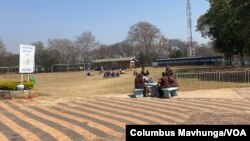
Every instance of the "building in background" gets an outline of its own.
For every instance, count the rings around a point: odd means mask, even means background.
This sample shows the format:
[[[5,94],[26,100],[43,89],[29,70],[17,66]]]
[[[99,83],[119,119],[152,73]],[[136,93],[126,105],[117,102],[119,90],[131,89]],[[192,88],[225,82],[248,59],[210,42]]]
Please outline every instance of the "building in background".
[[[129,57],[127,58],[116,58],[100,59],[96,60],[92,62],[95,67],[98,67],[103,66],[105,70],[106,69],[110,69],[111,66],[114,69],[118,69],[120,68],[125,69],[129,69],[136,68],[136,65],[138,61],[133,57]]]

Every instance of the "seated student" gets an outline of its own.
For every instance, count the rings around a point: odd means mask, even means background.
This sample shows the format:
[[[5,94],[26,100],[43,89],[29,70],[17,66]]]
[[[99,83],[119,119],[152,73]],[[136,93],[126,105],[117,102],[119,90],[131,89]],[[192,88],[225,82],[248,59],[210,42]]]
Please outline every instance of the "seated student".
[[[87,72],[87,76],[90,76],[91,75],[90,68],[88,68]]]
[[[146,83],[148,83],[148,77],[144,74],[140,74],[142,75],[145,82]]]
[[[150,75],[149,71],[147,69],[146,74],[147,76]]]
[[[113,70],[114,69],[110,68],[109,73],[109,77],[115,76],[113,74]]]
[[[145,73],[145,68],[143,66],[141,72],[142,75],[148,77],[146,76],[150,75],[149,71],[147,69]]]
[[[103,78],[107,78],[108,76],[106,75],[108,75],[106,71],[105,73],[104,71]]]
[[[172,70],[170,70],[168,76],[170,87],[178,87],[178,83],[176,79],[173,74]]]
[[[165,74],[168,75],[170,72],[171,71],[173,70],[169,67],[169,65],[166,66]]]
[[[142,67],[141,74],[144,75],[145,73],[145,69],[146,68]]]
[[[104,73],[103,77],[106,78],[110,77],[110,75],[108,71],[104,72]]]
[[[117,71],[116,76],[119,77],[120,75],[119,71],[118,73]]]
[[[119,73],[122,74],[122,69],[123,68],[119,67]]]
[[[144,79],[148,80],[148,77],[150,75],[149,71],[147,69],[146,72],[144,67],[142,67],[141,74],[145,77],[147,77],[147,78]]]
[[[164,94],[163,91],[161,89],[165,88],[169,88],[170,87],[168,75],[167,77],[165,72],[162,72],[162,76],[159,83],[159,93],[162,98]]]
[[[153,83],[153,82],[152,78],[148,78],[146,74],[145,75],[144,73],[143,78],[146,84],[147,83]]]
[[[111,77],[115,77],[116,75],[117,74],[113,71],[112,70]]]
[[[143,94],[144,97],[146,97],[146,89],[145,82],[143,78],[142,74],[138,74],[135,79],[135,88],[138,89],[144,89]]]

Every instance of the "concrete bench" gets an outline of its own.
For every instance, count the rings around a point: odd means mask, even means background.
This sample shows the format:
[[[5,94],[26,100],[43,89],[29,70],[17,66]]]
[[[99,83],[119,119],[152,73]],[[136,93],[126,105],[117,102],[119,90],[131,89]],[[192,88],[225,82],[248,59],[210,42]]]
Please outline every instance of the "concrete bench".
[[[164,94],[163,97],[166,98],[171,98],[173,96],[177,96],[176,90],[177,92],[178,88],[179,87],[172,87],[168,88],[164,88],[160,90],[162,90]]]
[[[135,98],[142,97],[143,97],[143,93],[144,89],[134,89],[134,94]]]

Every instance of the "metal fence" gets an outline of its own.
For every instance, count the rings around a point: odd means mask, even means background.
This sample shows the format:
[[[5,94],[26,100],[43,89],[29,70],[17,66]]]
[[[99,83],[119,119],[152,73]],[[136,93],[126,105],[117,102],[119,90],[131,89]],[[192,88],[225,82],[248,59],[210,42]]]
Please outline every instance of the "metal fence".
[[[50,69],[51,69],[51,72],[60,72],[75,71],[85,70],[89,67],[91,67],[91,64],[89,63],[76,63],[74,64],[58,64],[52,65]]]
[[[177,79],[179,86],[179,90],[183,91],[188,90],[210,89],[224,88],[237,87],[250,87],[250,70],[242,70],[240,71],[231,71],[215,72],[211,72],[189,73],[178,73],[174,74]],[[99,89],[101,94],[114,93],[131,93],[134,88],[134,81],[135,77],[131,75],[132,76],[122,76],[119,78],[109,78],[113,80],[111,81],[108,79],[104,79],[100,82],[99,87]],[[149,76],[154,82],[158,82],[159,81],[157,80],[161,78],[161,74],[156,74],[158,75],[153,75]]]
[[[62,72],[75,71],[86,70],[87,67],[91,67],[91,64],[87,63],[77,63],[73,64],[57,64],[53,65],[49,68],[45,68],[42,66],[36,65],[35,68],[35,72]],[[19,66],[3,66],[5,67],[0,67],[0,73],[8,73],[6,74],[11,73],[19,73]]]
[[[184,73],[176,74],[176,77],[180,86],[180,89],[183,90],[205,89],[219,88],[238,87],[250,86],[249,84],[250,82],[250,70],[247,70],[243,71],[235,71],[217,72],[213,72],[193,73]]]
[[[18,73],[19,71],[19,66],[12,66],[10,67],[0,67],[0,73],[8,73],[6,74],[11,73]]]

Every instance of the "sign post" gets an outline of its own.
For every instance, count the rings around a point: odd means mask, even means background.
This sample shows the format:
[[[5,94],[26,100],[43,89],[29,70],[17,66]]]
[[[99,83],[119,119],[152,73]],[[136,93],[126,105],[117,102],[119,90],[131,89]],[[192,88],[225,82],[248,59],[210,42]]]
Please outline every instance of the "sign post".
[[[21,43],[20,47],[20,51],[19,66],[19,73],[21,73],[21,85],[23,82],[23,73],[32,73],[34,72],[35,56],[35,46],[26,45],[22,45]]]

